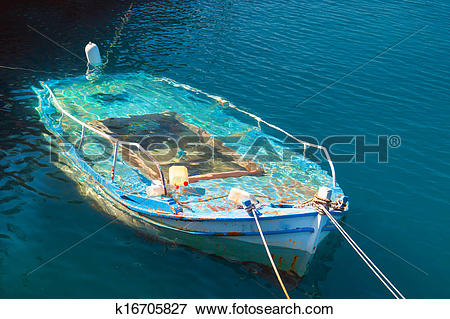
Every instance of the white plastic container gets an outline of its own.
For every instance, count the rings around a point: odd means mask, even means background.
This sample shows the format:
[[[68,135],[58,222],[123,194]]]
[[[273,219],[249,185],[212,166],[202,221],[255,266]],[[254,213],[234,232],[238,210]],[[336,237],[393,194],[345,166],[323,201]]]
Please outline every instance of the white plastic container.
[[[169,169],[169,183],[177,187],[182,186],[188,186],[189,184],[188,171],[186,167],[184,166],[171,166]]]
[[[229,201],[238,205],[242,205],[243,201],[250,200],[253,204],[257,204],[257,202],[256,197],[252,194],[241,189],[237,188],[232,188],[229,193],[228,198]]]
[[[146,192],[148,196],[152,197],[159,196],[163,196],[164,194],[164,188],[160,181],[156,180],[154,181],[152,181],[152,185],[151,185],[146,188]]]
[[[90,42],[85,46],[85,51],[86,57],[90,65],[94,66],[98,66],[102,64],[101,57],[98,46],[94,43]]]

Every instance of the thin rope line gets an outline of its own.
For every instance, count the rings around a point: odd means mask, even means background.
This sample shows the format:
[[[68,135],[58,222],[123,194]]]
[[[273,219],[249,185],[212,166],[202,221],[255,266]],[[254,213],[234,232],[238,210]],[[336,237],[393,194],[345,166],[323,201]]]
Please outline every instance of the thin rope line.
[[[45,262],[26,274],[28,276],[46,265],[57,258],[80,244],[90,238],[103,229],[109,225],[117,220],[117,218],[114,218],[114,219],[105,224],[101,227],[92,233],[73,244]]]
[[[386,251],[390,253],[401,260],[417,270],[421,272],[427,276],[429,276],[429,274],[417,266],[416,266],[410,262],[400,256],[388,248],[383,245],[379,243],[374,239],[363,233],[347,223],[346,223],[341,220],[340,222],[359,234]],[[354,216],[354,214],[351,215]]]
[[[389,284],[385,281],[371,264],[369,259],[364,257],[363,253],[358,248],[350,239],[342,230],[342,229],[338,228],[338,230],[357,253],[360,257],[366,264],[369,268],[377,277],[396,299],[400,299],[398,295],[394,292]]]
[[[84,62],[88,62],[87,61],[75,53],[66,48],[62,45],[52,39],[46,35],[40,32],[34,28],[27,24],[27,27],[31,29],[33,31],[37,33],[53,43],[59,47],[63,49],[79,59]]]
[[[13,67],[0,65],[0,68],[8,69],[13,70],[18,70],[29,71],[39,73],[43,73],[52,74],[55,72],[51,72],[38,70],[31,69],[19,67]]]
[[[32,69],[29,68],[17,67],[8,66],[0,65],[0,68],[12,70],[16,70],[27,71],[31,72],[40,73],[51,74],[56,77],[64,77],[56,71],[48,71]],[[69,73],[65,72],[61,72],[64,73],[64,76],[76,76],[76,75]]]
[[[266,240],[261,228],[257,215],[256,209],[253,209],[253,215],[260,235],[264,246],[268,257],[271,263],[273,269],[279,282],[282,289],[287,299],[291,299],[287,291],[276,267],[267,244]]]
[[[401,40],[387,48],[382,51],[369,60],[359,66],[348,73],[347,73],[341,77],[330,84],[326,86],[311,96],[307,98],[301,102],[295,105],[295,107],[297,107],[305,103],[316,96],[320,94],[329,88],[333,86],[344,79],[365,66],[389,51],[402,43],[415,35],[424,29],[428,27],[428,25],[426,25],[411,33],[407,36]]]
[[[333,216],[329,213],[327,209],[322,206],[318,206],[327,216],[346,240],[358,254],[361,258],[378,278],[387,288],[396,299],[406,299],[400,292],[389,280],[373,262],[364,252],[353,240],[339,224]],[[395,294],[393,291],[391,290],[395,290]]]
[[[129,7],[125,12],[121,18],[122,24],[121,22],[120,26],[115,29],[115,35],[113,39],[110,44],[110,45],[106,52],[105,57],[105,63],[103,63],[102,68],[105,68],[109,61],[109,57],[110,55],[113,51],[113,49],[117,44],[120,39],[122,31],[123,31],[125,25],[128,21],[129,20],[129,16],[132,12],[132,11],[134,3],[132,0]]]
[[[371,266],[368,267],[373,271],[376,270],[379,274],[379,275],[375,273],[377,276],[381,281],[380,274],[386,282],[391,286],[402,299],[404,299],[404,297],[398,290],[387,278],[381,271],[373,262],[364,252],[353,240],[343,228],[339,224],[329,212],[325,209],[323,209],[324,212],[327,211],[327,215],[333,223],[338,229],[341,233],[354,248],[361,257],[364,256],[366,264],[369,262]],[[382,281],[391,292],[392,294],[392,291],[383,280]],[[393,295],[398,299],[400,299],[394,293]]]

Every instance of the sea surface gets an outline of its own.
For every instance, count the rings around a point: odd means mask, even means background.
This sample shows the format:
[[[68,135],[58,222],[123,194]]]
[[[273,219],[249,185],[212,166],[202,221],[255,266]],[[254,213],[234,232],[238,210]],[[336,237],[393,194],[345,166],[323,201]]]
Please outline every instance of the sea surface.
[[[5,5],[0,14],[0,252],[0,298],[279,298],[283,294],[275,283],[238,264],[182,247],[177,247],[145,237],[123,224],[113,223],[95,232],[112,219],[70,177],[64,164],[52,161],[44,127],[35,109],[39,102],[31,88],[43,81],[85,74],[87,64],[31,29],[28,25],[83,58],[87,41],[97,42],[103,55],[109,50],[106,74],[138,72],[169,78],[224,98],[294,134],[312,136],[320,141],[331,135],[363,135],[367,144],[376,144],[379,136],[397,136],[402,143],[388,146],[388,163],[378,161],[377,154],[367,154],[363,162],[336,163],[337,180],[351,200],[351,208],[343,226],[407,298],[450,298],[450,234],[449,194],[450,52],[450,4],[446,1],[271,1],[139,1],[130,6],[131,1],[21,1]],[[390,298],[389,293],[338,234],[332,234],[319,248],[309,272],[291,293],[294,298]],[[335,152],[352,152],[353,145],[334,145]]]

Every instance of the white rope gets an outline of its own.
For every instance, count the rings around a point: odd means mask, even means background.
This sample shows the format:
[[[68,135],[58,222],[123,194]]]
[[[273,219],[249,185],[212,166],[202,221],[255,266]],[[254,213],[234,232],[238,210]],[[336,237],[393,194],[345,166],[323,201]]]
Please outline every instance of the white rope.
[[[48,40],[53,43],[59,47],[63,49],[72,55],[76,57],[82,61],[86,62],[86,59],[83,58],[78,55],[65,47],[56,41],[52,39],[46,35],[38,31],[38,30],[27,24],[27,27],[31,29],[33,31],[37,33]]]
[[[366,264],[369,268],[386,287],[396,299],[406,299],[400,292],[389,280],[382,272],[364,252],[353,240],[348,234],[323,205],[318,205],[338,230],[360,257]]]
[[[8,69],[13,70],[20,70],[33,72],[38,73],[42,73],[53,74],[57,72],[50,72],[41,70],[29,69],[30,68],[16,67],[0,65],[0,68]]]
[[[259,222],[257,215],[257,209],[253,207],[251,207],[252,214],[254,218],[261,238],[267,254],[273,269],[282,289],[287,299],[291,299],[288,293],[280,276],[276,266],[274,262],[270,251],[260,225]]]

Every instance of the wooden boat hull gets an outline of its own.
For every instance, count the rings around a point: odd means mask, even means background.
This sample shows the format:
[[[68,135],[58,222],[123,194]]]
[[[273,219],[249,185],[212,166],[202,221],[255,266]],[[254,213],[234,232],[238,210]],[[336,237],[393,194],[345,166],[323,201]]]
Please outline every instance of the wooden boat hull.
[[[265,252],[259,233],[250,232],[243,234],[230,232],[226,234],[214,234],[210,233],[202,234],[167,227],[161,224],[161,218],[146,218],[127,209],[120,213],[116,212],[112,214],[124,223],[142,233],[158,240],[192,248],[207,254],[221,257],[233,262],[245,263],[256,263],[270,267],[270,263]],[[305,223],[307,218],[317,222],[318,228],[313,230],[308,228],[302,231],[275,233],[265,232],[265,236],[278,269],[301,278],[305,274],[319,244],[334,228],[328,225],[327,216],[318,215],[311,218],[305,217],[292,218],[290,222]],[[189,221],[178,223],[180,228],[186,229]],[[267,227],[270,222],[262,220],[261,225]],[[206,228],[208,222],[202,222]],[[114,212],[110,208],[109,213]],[[225,222],[224,225],[232,225]]]
[[[270,263],[265,251],[253,217],[244,218],[240,220],[230,219],[211,219],[177,218],[164,216],[155,211],[151,215],[137,211],[122,201],[112,198],[110,193],[105,193],[105,188],[99,184],[92,185],[103,198],[110,200],[110,206],[106,211],[131,227],[158,240],[192,248],[208,254],[225,258],[230,261],[245,263],[256,263],[270,267]],[[327,216],[319,214],[310,208],[298,209],[300,213],[289,216],[272,216],[260,217],[260,223],[269,246],[274,260],[279,270],[301,277],[306,273],[309,264],[319,245],[329,232],[335,229],[330,222]],[[338,220],[345,215],[341,212],[332,212],[334,216]]]

